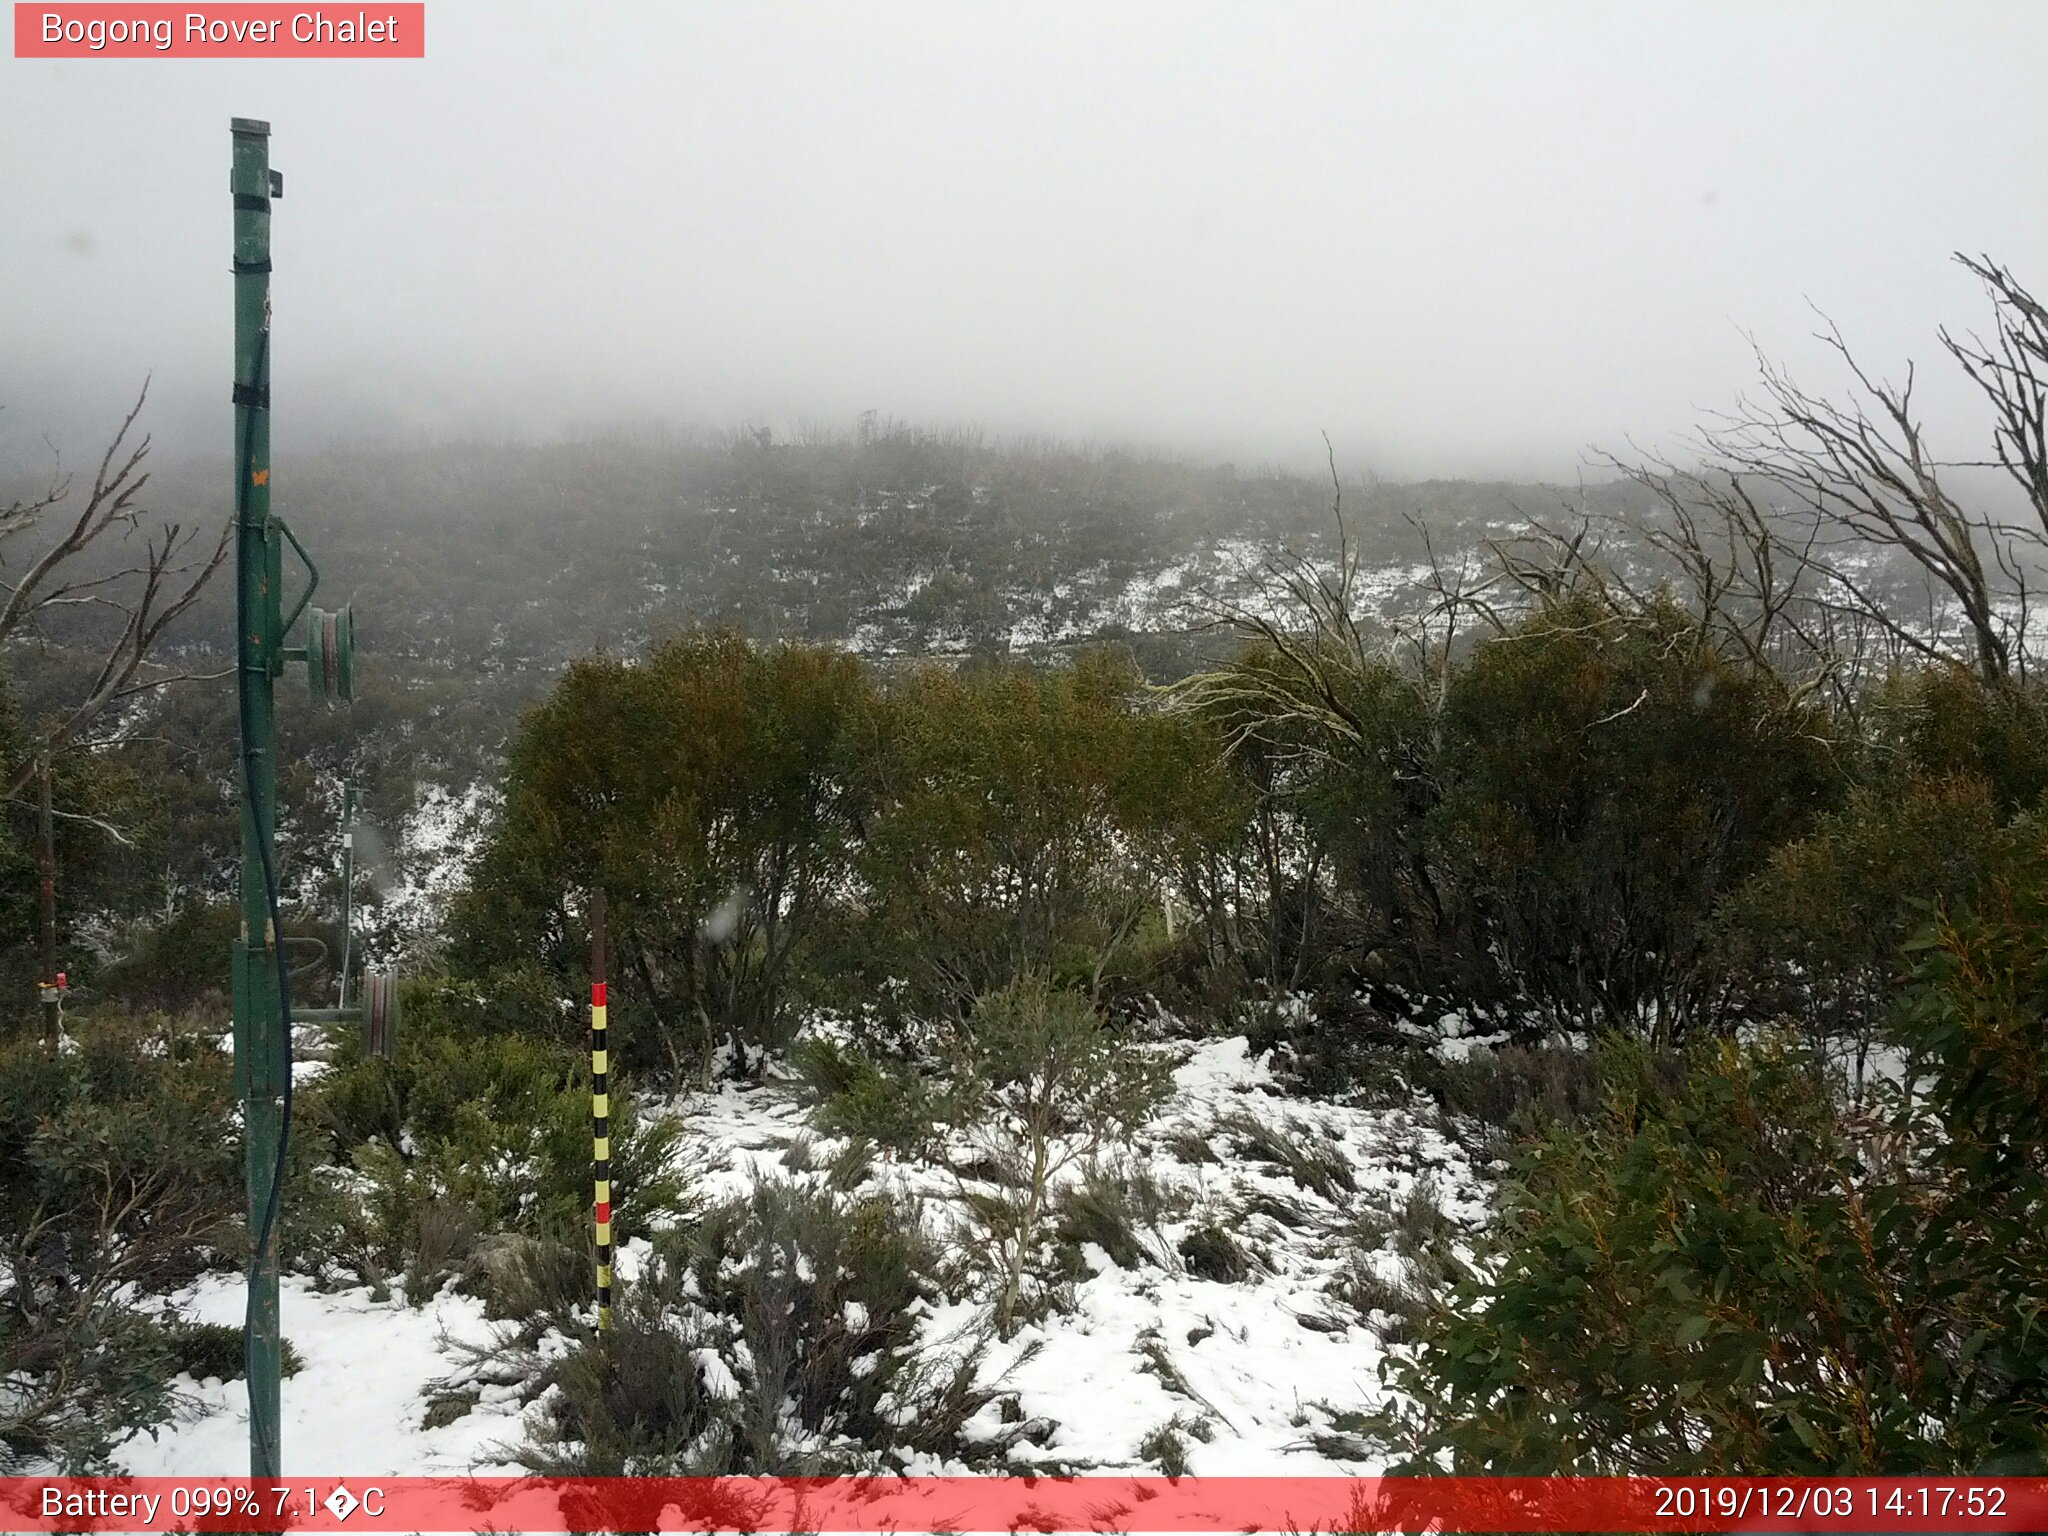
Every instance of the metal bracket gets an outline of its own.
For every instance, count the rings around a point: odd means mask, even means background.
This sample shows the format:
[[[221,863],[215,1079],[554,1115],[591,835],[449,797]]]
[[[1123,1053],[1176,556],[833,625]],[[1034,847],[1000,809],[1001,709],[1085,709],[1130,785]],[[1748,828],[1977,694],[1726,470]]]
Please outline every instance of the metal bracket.
[[[280,636],[288,636],[319,586],[318,567],[283,518],[273,516],[272,520],[306,568],[309,580],[307,586],[281,624]]]

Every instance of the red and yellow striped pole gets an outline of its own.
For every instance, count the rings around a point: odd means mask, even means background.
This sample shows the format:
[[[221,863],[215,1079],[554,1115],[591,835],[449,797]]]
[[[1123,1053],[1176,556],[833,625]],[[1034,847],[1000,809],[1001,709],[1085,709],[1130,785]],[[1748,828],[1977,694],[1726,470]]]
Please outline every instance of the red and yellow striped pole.
[[[596,1323],[600,1331],[610,1330],[611,1320],[612,1274],[611,1206],[609,1171],[607,1012],[607,988],[605,976],[605,897],[601,890],[594,893],[592,913],[591,984],[591,1078],[593,1133],[594,1212],[598,1306]]]

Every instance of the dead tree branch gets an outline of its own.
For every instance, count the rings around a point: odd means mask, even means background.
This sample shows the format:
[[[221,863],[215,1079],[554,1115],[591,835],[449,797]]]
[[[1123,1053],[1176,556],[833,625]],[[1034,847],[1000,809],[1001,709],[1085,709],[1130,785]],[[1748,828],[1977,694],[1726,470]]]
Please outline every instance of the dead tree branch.
[[[62,706],[44,745],[53,754],[80,740],[107,709],[117,701],[195,674],[153,675],[153,654],[168,627],[191,606],[227,556],[232,525],[225,522],[213,546],[206,546],[193,531],[171,522],[144,538],[140,560],[109,572],[93,564],[92,556],[108,537],[125,538],[139,531],[142,512],[137,500],[150,478],[143,466],[151,444],[146,434],[131,445],[132,431],[147,399],[147,381],[101,458],[78,510],[47,547],[26,563],[19,578],[0,577],[0,646],[20,640],[60,610],[87,606],[112,611],[120,621],[83,696]],[[33,535],[52,521],[72,495],[72,480],[58,465],[41,495],[0,508],[0,572],[11,542]],[[0,795],[17,796],[35,773],[32,760],[14,769],[0,786]]]

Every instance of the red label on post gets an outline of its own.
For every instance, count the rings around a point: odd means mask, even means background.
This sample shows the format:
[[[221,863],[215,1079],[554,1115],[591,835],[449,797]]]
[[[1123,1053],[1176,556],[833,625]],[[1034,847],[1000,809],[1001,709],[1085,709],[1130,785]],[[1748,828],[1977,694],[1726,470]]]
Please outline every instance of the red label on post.
[[[267,57],[280,58],[331,57],[424,58],[424,3],[382,3],[359,9],[264,3],[197,4],[25,3],[14,5],[14,53],[17,58]]]

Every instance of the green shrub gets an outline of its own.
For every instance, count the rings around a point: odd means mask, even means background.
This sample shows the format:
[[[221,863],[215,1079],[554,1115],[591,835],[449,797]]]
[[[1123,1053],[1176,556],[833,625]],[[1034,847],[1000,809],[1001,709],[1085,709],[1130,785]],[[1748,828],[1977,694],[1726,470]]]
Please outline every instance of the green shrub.
[[[1178,1247],[1180,1257],[1188,1273],[1198,1278],[1225,1283],[1235,1283],[1247,1278],[1251,1271],[1251,1264],[1243,1250],[1223,1227],[1210,1223],[1196,1228],[1185,1236]]]
[[[962,1016],[979,996],[1027,975],[1058,977],[1099,998],[1111,976],[1138,963],[1143,924],[1158,905],[1158,882],[1181,811],[1161,779],[1161,754],[1171,750],[1174,730],[1137,707],[1143,681],[1125,657],[1090,651],[1066,667],[1041,669],[1019,664],[957,670],[931,665],[908,674],[887,695],[863,763],[874,808],[860,844],[857,869],[866,888],[863,954],[855,962],[868,997],[886,996],[889,982],[904,985],[898,1003],[913,1016]]]
[[[1157,1466],[1162,1474],[1171,1481],[1186,1475],[1190,1469],[1187,1446],[1180,1418],[1176,1417],[1152,1430],[1139,1444],[1137,1449],[1140,1460]]]
[[[491,990],[500,976],[541,974],[557,997],[580,998],[587,980],[586,892],[601,886],[609,896],[613,1051],[624,1067],[678,1072],[706,1067],[713,1048],[785,1043],[788,993],[797,951],[845,880],[849,841],[863,812],[850,755],[869,707],[869,684],[858,659],[826,646],[757,647],[736,634],[699,632],[670,639],[636,662],[603,655],[576,661],[545,703],[528,715],[511,750],[503,806],[450,920],[455,968]]]
[[[1476,1048],[1457,1060],[1427,1059],[1415,1074],[1419,1084],[1455,1122],[1469,1120],[1481,1127],[1483,1152],[1494,1157],[1515,1141],[1539,1135],[1555,1124],[1574,1125],[1598,1112],[1602,1097],[1598,1052],[1555,1041],[1533,1045],[1507,1044],[1492,1048]]]
[[[1061,1194],[1057,1230],[1059,1241],[1077,1247],[1091,1244],[1101,1249],[1119,1268],[1132,1269],[1169,1258],[1172,1251],[1164,1229],[1185,1207],[1184,1199],[1141,1166],[1122,1158],[1092,1162],[1081,1177]]]
[[[177,1406],[171,1383],[178,1369],[156,1322],[131,1305],[104,1304],[94,1308],[28,1313],[15,1305],[0,1313],[0,1366],[4,1366],[7,1396],[0,1408],[0,1472],[13,1477],[52,1467],[66,1476],[103,1473],[111,1468],[114,1448],[132,1433],[166,1422]]]
[[[1545,592],[1530,612],[1474,645],[1402,665],[1379,654],[1338,589],[1285,578],[1270,593],[1302,628],[1292,635],[1264,629],[1231,666],[1180,685],[1183,696],[1219,723],[1263,807],[1250,826],[1279,806],[1306,835],[1299,850],[1264,832],[1259,852],[1267,869],[1304,871],[1296,888],[1281,881],[1250,893],[1258,922],[1295,924],[1300,937],[1292,982],[1367,981],[1520,1015],[1539,1028],[1643,1030],[1666,1042],[1725,1023],[1729,999],[1711,920],[1717,903],[1839,799],[1848,779],[1836,756],[1843,723],[1666,596],[1633,597],[1589,579]],[[1306,1068],[1336,1085],[1347,1069],[1342,1040],[1296,1047]]]
[[[1870,731],[1876,751],[1890,758],[1893,775],[1934,779],[1972,778],[1985,783],[1996,806],[2005,814],[2034,808],[2048,793],[2048,694],[2040,683],[2011,680],[1987,682],[1963,666],[1932,664],[1892,680],[1873,702]]]
[[[429,1013],[408,1020],[394,1061],[351,1057],[339,1063],[302,1101],[306,1125],[325,1129],[354,1179],[347,1184],[353,1198],[332,1211],[341,1228],[323,1236],[328,1249],[372,1283],[403,1273],[411,1300],[424,1301],[448,1275],[469,1273],[479,1243],[490,1234],[508,1231],[555,1243],[581,1245],[588,1240],[592,1202],[591,1102],[587,1054],[521,1035],[474,1035]],[[641,1119],[628,1086],[614,1075],[609,1086],[613,1241],[622,1245],[676,1207],[683,1193],[671,1162],[680,1129],[673,1121]]]
[[[1357,1188],[1351,1164],[1341,1147],[1321,1131],[1291,1116],[1279,1125],[1242,1111],[1220,1117],[1216,1127],[1236,1139],[1241,1156],[1278,1170],[1298,1186],[1328,1201],[1337,1201]]]
[[[1220,826],[1181,880],[1204,924],[1204,941],[1239,960],[1255,995],[1285,996],[1351,970],[1367,955],[1390,957],[1408,984],[1433,984],[1456,949],[1450,930],[1458,914],[1437,895],[1437,868],[1429,844],[1429,815],[1440,798],[1430,688],[1367,647],[1364,630],[1318,603],[1301,612],[1292,592],[1269,591],[1306,626],[1302,634],[1254,637],[1227,667],[1177,683],[1174,694],[1228,747],[1235,797],[1250,796],[1234,839]]]
[[[220,1009],[227,1003],[230,949],[240,930],[240,910],[233,901],[199,901],[189,902],[164,922],[138,931],[129,953],[108,966],[99,978],[102,990],[138,1007],[180,1012],[204,1006]]]
[[[1451,681],[1443,712],[1440,768],[1446,787],[1433,839],[1493,974],[1492,998],[1507,1002],[1522,994],[1554,1027],[1644,1030],[1669,1043],[1697,1025],[1716,1026],[1723,1000],[1709,920],[1717,903],[1837,800],[1844,786],[1828,747],[1832,724],[1817,708],[1791,699],[1776,676],[1717,654],[1700,624],[1661,602],[1629,610],[1581,594],[1546,606],[1515,630],[1483,644]]]
[[[1909,1291],[1933,1312],[1924,1351],[1936,1409],[1962,1459],[1988,1470],[2048,1471],[2048,1038],[2041,1025],[2048,1012],[2048,830],[2032,817],[2016,828],[2016,848],[1970,910],[1954,920],[1940,919],[1908,947],[1915,963],[1898,1033],[1911,1052],[1908,1073],[1927,1077],[1926,1091],[1908,1103],[1907,1119],[1938,1177],[1931,1197],[1923,1192],[1909,1211],[1917,1220],[1903,1266]]]
[[[239,1325],[197,1323],[172,1319],[163,1326],[171,1366],[197,1380],[237,1381],[246,1374],[245,1333]],[[289,1379],[303,1369],[303,1360],[289,1340],[281,1340],[281,1374]]]
[[[1901,971],[1900,946],[1936,906],[1972,900],[2008,840],[1991,782],[1973,773],[1946,773],[1938,777],[1885,778],[1857,788],[1841,810],[1823,819],[1811,834],[1777,850],[1768,865],[1732,896],[1722,913],[1723,947],[1758,1013],[1774,1012],[1798,1028],[1818,1053],[1846,1043],[1862,1055],[1872,1046],[1894,1000]]]
[[[947,1083],[926,1077],[909,1064],[890,1060],[830,1038],[808,1037],[800,1041],[789,1058],[818,1099],[816,1118],[821,1128],[834,1135],[860,1139],[916,1156],[932,1149],[953,1114]]]
[[[1617,1070],[1603,1115],[1577,1131],[1561,1128],[1523,1153],[1500,1223],[1477,1270],[1432,1318],[1415,1357],[1390,1363],[1387,1374],[1415,1405],[1381,1420],[1413,1469],[1495,1473],[1951,1473],[2039,1466],[2048,1438],[2048,1331],[2040,1326],[2048,1284],[2048,1194],[2040,1010],[2048,1001],[2041,857],[2022,896],[1997,915],[1942,929],[1929,941],[1902,1037],[1932,1076],[1932,1090],[1877,1117],[1845,1118],[1813,1062],[1791,1042],[1701,1048],[1681,1083],[1660,1082],[1647,1056]]]
[[[164,1333],[142,1308],[143,1300],[176,1290],[210,1265],[240,1257],[242,1189],[238,1139],[230,1115],[228,1062],[214,1046],[159,1019],[140,1022],[73,1020],[76,1049],[51,1057],[32,1039],[0,1046],[0,1378],[0,1459],[41,1460],[74,1472],[104,1466],[113,1444],[130,1431],[158,1422],[172,1407],[166,1382],[175,1374]]]

